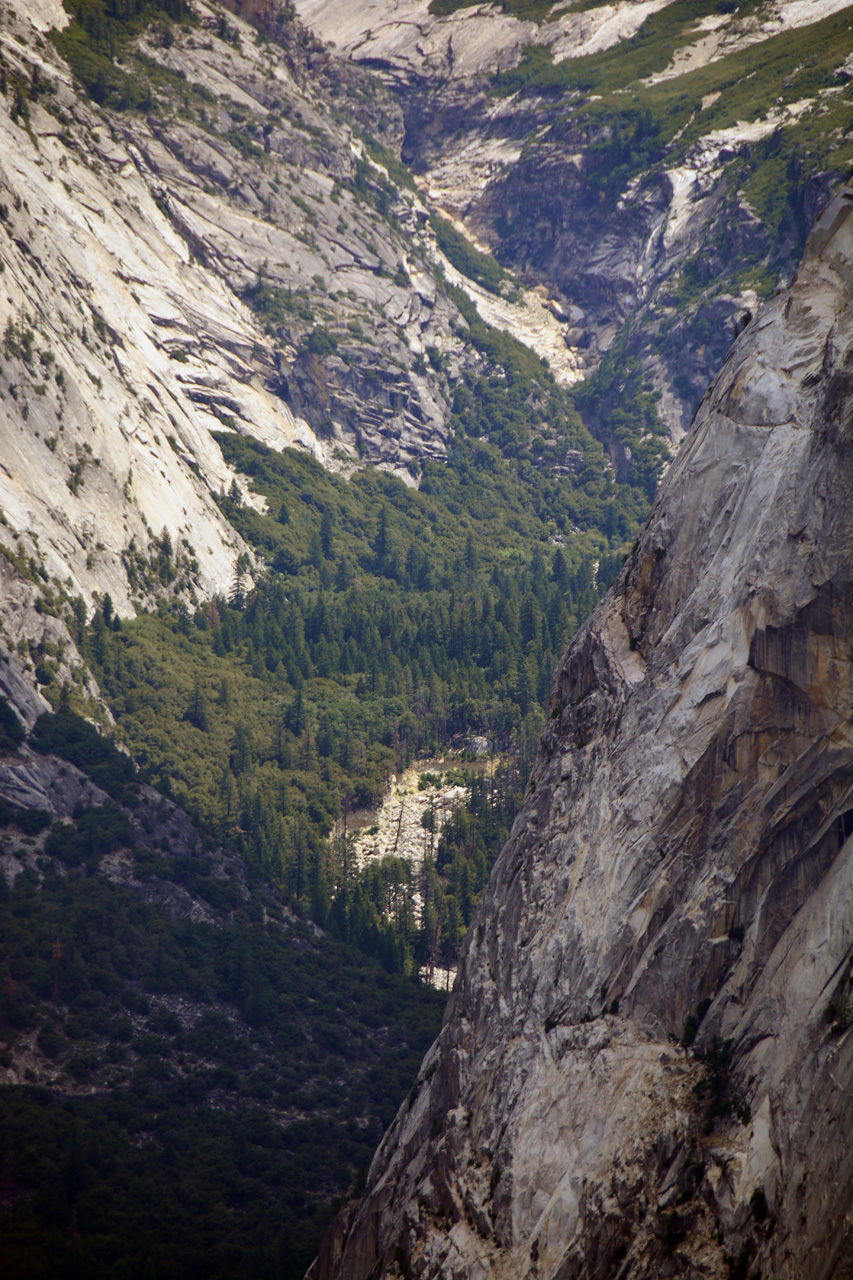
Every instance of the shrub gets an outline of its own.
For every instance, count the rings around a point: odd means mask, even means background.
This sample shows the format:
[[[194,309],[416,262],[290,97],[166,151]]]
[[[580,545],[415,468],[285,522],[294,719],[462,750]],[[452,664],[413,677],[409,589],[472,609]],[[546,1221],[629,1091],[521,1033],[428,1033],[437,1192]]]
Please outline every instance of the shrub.
[[[494,293],[499,293],[501,283],[505,277],[505,272],[491,255],[478,250],[458,231],[445,219],[433,214],[431,222],[438,246],[455,268],[468,278]]]
[[[39,1048],[45,1056],[51,1059],[55,1059],[59,1056],[65,1041],[56,1028],[52,1023],[47,1023],[41,1027],[37,1037],[37,1043]]]
[[[307,336],[305,342],[305,348],[310,352],[319,356],[327,356],[332,354],[336,351],[338,343],[336,337],[323,326],[317,326]]]
[[[101,856],[118,848],[132,843],[132,831],[126,814],[115,804],[107,804],[84,811],[73,825],[58,822],[52,829],[45,846],[46,853],[57,858],[68,866],[77,866],[84,862],[94,866]]]
[[[19,809],[0,798],[0,827],[15,826],[23,833],[29,835],[35,835],[51,823],[50,814],[44,809]]]

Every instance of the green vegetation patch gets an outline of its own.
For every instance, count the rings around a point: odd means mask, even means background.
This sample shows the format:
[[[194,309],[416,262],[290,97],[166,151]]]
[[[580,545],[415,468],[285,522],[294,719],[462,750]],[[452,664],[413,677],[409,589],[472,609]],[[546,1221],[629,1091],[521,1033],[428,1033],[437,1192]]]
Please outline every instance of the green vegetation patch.
[[[430,220],[439,248],[456,269],[462,274],[493,293],[500,294],[500,286],[508,276],[491,254],[475,249],[465,235],[458,231],[446,218],[433,214]]]
[[[628,355],[631,332],[630,325],[625,325],[596,372],[572,392],[574,401],[599,438],[614,441],[630,449],[632,470],[637,482],[643,486],[650,502],[653,497],[669,454],[666,425],[660,417],[657,407],[660,395],[644,372],[639,359]]]
[[[540,89],[568,87],[599,93],[613,92],[663,70],[668,66],[675,51],[698,40],[703,33],[695,27],[699,19],[718,12],[718,0],[676,0],[663,8],[649,15],[634,36],[596,54],[567,59],[555,64],[549,47],[536,45],[528,47],[519,66],[497,75],[495,83],[500,92],[511,93],[533,87]]]
[[[695,20],[718,9],[713,0],[679,0],[649,17],[634,38],[599,53],[554,64],[549,50],[539,45],[528,48],[520,65],[496,78],[496,87],[506,93],[529,89],[571,93],[564,117],[554,128],[558,132],[571,123],[601,136],[588,150],[585,172],[613,201],[631,177],[664,158],[675,164],[703,134],[764,117],[769,109],[817,95],[824,87],[837,85],[836,72],[853,50],[853,32],[845,11],[810,25],[773,36],[756,48],[750,47],[692,71],[649,86],[640,82],[667,67],[676,49],[696,39]],[[781,123],[776,135],[754,146],[748,174],[741,174],[742,162],[737,160],[738,179],[746,179],[747,196],[772,233],[778,226],[792,180],[791,164],[801,172],[850,163],[851,89],[839,86],[841,90],[794,124]],[[701,103],[718,94],[703,110]]]
[[[495,0],[496,7],[519,20],[540,24],[563,13],[597,7],[603,0],[542,0]],[[432,15],[440,17],[448,16],[456,12],[481,5],[483,0],[431,0],[429,11]]]
[[[273,571],[249,591],[236,576],[230,601],[219,599],[195,614],[161,612],[102,634],[97,653],[92,626],[76,633],[143,776],[176,795],[190,811],[197,811],[220,839],[278,884],[292,903],[381,958],[390,968],[411,971],[425,944],[410,920],[389,926],[368,904],[358,903],[345,848],[327,838],[346,813],[377,803],[390,772],[400,771],[416,754],[436,752],[476,730],[508,748],[523,733],[533,742],[555,664],[571,633],[598,597],[589,553],[567,549],[547,558],[539,548],[536,517],[528,512],[531,534],[520,534],[522,506],[455,485],[445,501],[370,472],[348,485],[299,454],[276,454],[236,435],[221,437],[228,456],[267,494],[273,514],[263,516],[230,498],[223,500],[229,519],[269,557]],[[495,845],[502,839],[506,793],[519,789],[513,772],[495,792]],[[461,509],[492,505],[493,543]],[[531,562],[502,556],[528,541]],[[446,481],[445,468],[435,467],[436,483]],[[480,868],[473,893],[485,882]]]
[[[166,607],[115,630],[98,612],[88,627],[77,618],[75,633],[144,778],[174,795],[223,842],[276,884],[292,905],[397,971],[413,973],[436,949],[450,963],[523,790],[554,668],[571,635],[615,575],[648,504],[644,456],[638,451],[638,482],[617,485],[604,465],[604,453],[540,359],[509,336],[484,325],[459,290],[468,336],[485,357],[480,375],[470,374],[455,387],[448,463],[423,462],[419,492],[370,469],[346,482],[294,450],[277,453],[231,431],[217,437],[227,460],[267,501],[265,514],[244,502],[238,484],[219,498],[225,516],[267,562],[253,586],[239,562],[230,593],[195,612]],[[460,838],[447,855],[433,847],[420,889],[435,906],[415,920],[410,909],[413,886],[396,864],[356,878],[343,830],[351,813],[377,805],[388,779],[417,757],[460,748],[469,733],[481,734],[511,758],[487,796],[470,799],[477,835],[470,847]],[[463,845],[467,871],[456,865]]]
[[[52,32],[51,37],[74,74],[95,101],[118,110],[151,107],[151,94],[147,80],[115,65],[130,41],[154,21],[185,21],[191,16],[187,0],[65,0],[65,7],[72,20],[64,30]]]
[[[296,290],[269,285],[265,270],[262,266],[258,271],[256,281],[242,291],[241,296],[262,320],[268,333],[272,333],[292,322],[294,318],[309,324],[314,323],[314,313],[310,305],[308,288],[301,288]]]
[[[368,134],[362,132],[361,136],[370,157],[378,164],[384,167],[392,181],[399,187],[405,188],[417,193],[417,186],[410,170],[394,153]]]
[[[97,730],[93,724],[73,712],[64,710],[55,715],[43,715],[37,721],[30,738],[30,745],[40,752],[54,754],[68,760],[90,776],[95,783],[115,799],[126,799],[134,789],[136,770],[133,761]]]
[[[16,752],[23,741],[25,736],[24,726],[16,713],[5,697],[0,697],[0,751],[7,752]]]

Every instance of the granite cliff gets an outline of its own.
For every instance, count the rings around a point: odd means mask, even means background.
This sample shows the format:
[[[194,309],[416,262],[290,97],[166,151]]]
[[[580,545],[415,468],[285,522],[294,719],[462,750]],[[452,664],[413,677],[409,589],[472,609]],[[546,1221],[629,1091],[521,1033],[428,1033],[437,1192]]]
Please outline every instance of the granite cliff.
[[[438,254],[425,208],[393,158],[403,132],[400,112],[386,91],[361,70],[331,55],[281,7],[196,6],[183,23],[164,19],[132,26],[114,66],[55,0],[0,8],[0,555],[3,577],[0,617],[6,673],[0,680],[29,723],[47,704],[36,691],[35,665],[48,654],[62,682],[84,667],[61,613],[75,597],[91,605],[108,595],[118,616],[130,617],[163,597],[191,604],[232,589],[238,559],[257,568],[254,556],[221,507],[224,494],[263,509],[263,502],[225,460],[215,433],[241,432],[277,449],[295,446],[345,475],[370,464],[416,485],[423,461],[446,457],[451,375],[478,364],[478,354],[460,335],[466,324],[439,280]]]
[[[473,919],[442,1032],[373,1161],[364,1197],[339,1215],[310,1274],[313,1280],[374,1277],[531,1278],[771,1275],[777,1280],[829,1280],[850,1274],[853,1099],[853,880],[850,659],[853,522],[852,360],[853,190],[833,198],[810,235],[798,274],[745,329],[708,392],[623,573],[566,652],[553,687],[550,715],[524,805]]]
[[[215,501],[235,483],[249,502],[248,485],[227,466],[213,433],[236,429],[277,448],[301,447],[340,471],[370,462],[415,482],[423,458],[445,456],[448,388],[424,353],[441,348],[452,366],[467,355],[452,330],[461,317],[436,280],[425,209],[414,193],[398,186],[385,169],[402,130],[396,105],[363,72],[331,56],[283,11],[270,10],[264,29],[217,6],[197,6],[185,23],[150,24],[125,44],[117,70],[82,86],[89,64],[74,55],[84,38],[59,3],[5,5],[0,28],[0,291],[2,446],[0,542],[72,595],[110,594],[119,615],[128,616],[162,589],[151,568],[168,533],[177,589],[187,597],[229,591],[236,558],[249,552]]]

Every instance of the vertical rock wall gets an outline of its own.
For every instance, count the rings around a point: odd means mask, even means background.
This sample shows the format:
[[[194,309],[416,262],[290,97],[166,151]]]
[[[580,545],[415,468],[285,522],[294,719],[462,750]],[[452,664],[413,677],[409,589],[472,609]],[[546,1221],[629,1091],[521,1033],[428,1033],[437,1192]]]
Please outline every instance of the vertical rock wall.
[[[853,874],[851,740],[853,601],[853,191],[844,191],[824,210],[791,289],[775,297],[741,335],[704,402],[617,585],[571,644],[556,678],[549,719],[526,802],[473,921],[443,1030],[373,1163],[365,1196],[333,1223],[311,1277],[559,1278],[763,1275],[783,1280],[842,1277],[853,1247]]]

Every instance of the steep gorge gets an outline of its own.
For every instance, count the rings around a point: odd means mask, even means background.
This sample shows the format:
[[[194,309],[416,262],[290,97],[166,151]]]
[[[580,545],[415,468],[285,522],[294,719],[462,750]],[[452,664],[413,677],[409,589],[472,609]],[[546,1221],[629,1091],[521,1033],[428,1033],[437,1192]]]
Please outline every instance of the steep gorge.
[[[76,997],[60,991],[47,930],[12,961],[24,1026],[12,1023],[3,968],[4,1083],[44,1085],[51,1108],[79,1095],[137,1098],[178,1145],[162,1115],[204,1066],[203,1004],[218,1001],[250,1049],[239,1072],[198,1085],[206,1117],[232,1109],[235,1168],[247,1161],[242,1118],[256,1098],[281,1161],[274,1176],[255,1151],[257,1212],[296,1252],[270,1263],[291,1280],[315,1250],[325,1204],[344,1193],[409,1085],[405,1064],[433,1035],[435,1006],[398,973],[361,1007],[370,964],[295,916],[347,919],[346,875],[327,836],[357,787],[368,804],[425,734],[501,733],[525,779],[553,661],[627,551],[658,471],[632,475],[631,450],[661,439],[650,378],[673,439],[758,298],[791,272],[806,229],[845,162],[852,99],[845,4],[751,1],[736,18],[704,0],[569,7],[552,23],[536,0],[426,15],[427,5],[299,5],[306,21],[337,16],[339,52],[329,52],[278,5],[196,3],[186,21],[142,23],[88,94],[70,72],[67,15],[54,0],[15,0],[0,21],[0,694],[2,908],[23,938],[28,917],[106,890],[151,909],[116,996],[99,941]],[[842,1280],[851,1197],[850,573],[851,193],[824,213],[796,281],[749,323],[705,401],[616,586],[561,662],[527,802],[476,915],[442,1034],[375,1159],[364,1199],[344,1210],[315,1267],[316,1276],[576,1277],[752,1274]],[[90,825],[119,819],[69,763],[2,739],[10,702],[27,728],[64,698],[116,730],[144,770],[143,807],[128,804],[104,854],[82,848]],[[287,1023],[289,993],[238,955],[280,931],[303,1004],[305,1044],[287,1039],[286,1072],[266,1033]],[[521,279],[457,246],[479,286],[439,253],[436,208],[447,210]],[[220,984],[180,972],[189,924],[211,925],[210,955],[238,954]],[[744,50],[762,42],[768,68],[747,119],[737,114],[752,71],[732,72],[730,111],[714,87]],[[596,83],[559,81],[564,63],[608,77],[610,48],[634,71],[597,106]],[[645,19],[676,23],[638,81]],[[107,1256],[110,1231],[83,1202],[74,1230]],[[555,377],[502,334],[478,328],[472,295],[485,318],[548,354]],[[668,114],[665,84],[706,71],[711,81]],[[616,374],[570,399],[560,386],[596,369],[610,350]],[[394,934],[380,896],[364,906],[362,937]],[[277,1185],[316,1182],[282,1228]],[[167,1000],[182,1008],[168,1043],[145,1044]],[[295,1170],[283,1148],[318,1104],[297,1146],[326,1145]],[[247,1229],[238,1185],[207,1196]],[[2,1211],[37,1214],[36,1177]],[[312,1007],[340,963],[354,978]],[[135,1041],[113,1043],[128,999]],[[625,361],[642,357],[627,410]],[[70,1226],[51,1256],[78,1248]],[[208,1274],[231,1274],[212,1247]],[[420,194],[397,158],[419,169]],[[370,1061],[370,1104],[358,1091]],[[158,1137],[144,1155],[159,1170]]]
[[[674,438],[679,438],[728,349],[733,329],[779,281],[788,282],[797,266],[806,234],[835,184],[849,173],[851,35],[847,0],[761,0],[718,4],[716,0],[657,0],[550,4],[512,0],[492,5],[445,0],[383,0],[368,7],[334,0],[297,0],[297,10],[311,29],[381,77],[399,102],[405,123],[403,154],[430,200],[449,211],[527,283],[544,285],[567,324],[566,339],[581,367],[593,370],[628,321],[631,350],[641,358],[662,395],[661,409]]]
[[[849,1266],[853,1114],[851,770],[853,471],[851,418],[853,190],[835,197],[819,219],[792,287],[769,303],[741,336],[707,395],[629,561],[613,588],[571,644],[555,679],[550,714],[526,800],[472,922],[441,1034],[372,1164],[365,1196],[339,1216],[310,1275],[316,1280],[337,1276],[531,1277],[772,1275],[777,1280],[842,1277]]]

